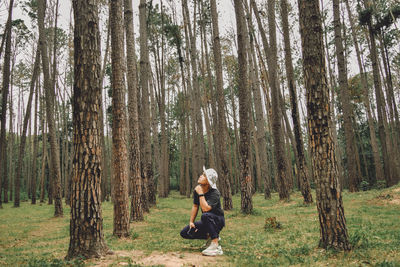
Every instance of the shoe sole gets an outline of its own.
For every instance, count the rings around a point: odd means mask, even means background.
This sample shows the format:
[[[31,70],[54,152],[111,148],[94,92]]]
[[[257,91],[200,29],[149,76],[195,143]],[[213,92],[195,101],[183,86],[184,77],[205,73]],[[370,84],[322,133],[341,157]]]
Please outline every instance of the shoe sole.
[[[223,255],[223,254],[222,250],[221,252],[213,253],[203,253],[202,251],[202,255],[207,256],[218,256]]]

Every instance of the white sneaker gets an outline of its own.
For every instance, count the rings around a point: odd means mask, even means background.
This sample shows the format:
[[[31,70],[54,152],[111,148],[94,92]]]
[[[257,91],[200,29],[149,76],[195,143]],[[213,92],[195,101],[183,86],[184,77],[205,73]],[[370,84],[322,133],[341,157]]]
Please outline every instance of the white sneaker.
[[[208,248],[210,245],[212,241],[213,240],[209,237],[208,237],[206,242],[203,246],[203,248]],[[218,238],[219,242],[221,239],[219,236]]]
[[[223,253],[221,246],[218,246],[216,243],[212,242],[208,248],[202,251],[202,254],[206,256],[213,256],[222,255]]]

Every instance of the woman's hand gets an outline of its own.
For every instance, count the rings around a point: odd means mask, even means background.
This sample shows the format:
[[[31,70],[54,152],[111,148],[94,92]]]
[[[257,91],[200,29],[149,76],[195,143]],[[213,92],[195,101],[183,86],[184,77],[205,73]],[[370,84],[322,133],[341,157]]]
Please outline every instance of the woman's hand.
[[[194,223],[192,222],[190,222],[189,225],[190,228],[196,228]]]
[[[198,184],[195,188],[195,190],[197,193],[198,194],[203,194],[204,192],[203,193],[203,188],[199,185]]]

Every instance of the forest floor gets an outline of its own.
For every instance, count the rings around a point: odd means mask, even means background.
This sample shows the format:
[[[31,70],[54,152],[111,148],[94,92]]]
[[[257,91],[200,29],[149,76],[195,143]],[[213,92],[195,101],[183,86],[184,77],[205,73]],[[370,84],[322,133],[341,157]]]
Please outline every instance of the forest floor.
[[[234,210],[225,212],[226,226],[221,233],[221,243],[224,253],[221,257],[205,257],[201,255],[202,240],[183,240],[178,233],[189,221],[192,200],[181,196],[176,191],[172,191],[169,198],[159,199],[157,205],[145,217],[145,222],[131,223],[131,238],[119,239],[112,236],[113,206],[109,201],[102,204],[104,223],[105,241],[115,254],[103,258],[84,261],[78,260],[67,262],[63,260],[67,252],[69,243],[69,207],[64,207],[64,218],[53,218],[54,207],[46,204],[32,205],[28,202],[22,202],[20,208],[13,208],[13,203],[5,203],[0,211],[0,266],[154,266],[400,266],[400,184],[391,188],[354,193],[344,192],[343,197],[348,230],[353,250],[348,252],[318,249],[319,225],[315,203],[309,206],[303,205],[300,192],[294,192],[289,202],[280,202],[277,193],[273,194],[272,199],[266,201],[260,193],[253,196],[254,211],[252,215],[244,215],[240,213],[240,194],[233,196]],[[266,218],[275,217],[282,229],[264,229]]]

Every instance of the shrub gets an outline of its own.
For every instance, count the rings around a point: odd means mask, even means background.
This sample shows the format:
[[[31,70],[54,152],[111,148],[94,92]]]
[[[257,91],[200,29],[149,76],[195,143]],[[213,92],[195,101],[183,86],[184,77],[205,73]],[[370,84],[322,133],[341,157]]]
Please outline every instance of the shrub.
[[[281,223],[276,220],[276,217],[268,217],[270,218],[266,218],[264,228],[265,230],[282,229],[282,227]]]
[[[375,188],[378,189],[383,189],[387,187],[386,182],[387,181],[382,180],[378,180],[375,185]]]
[[[360,187],[362,191],[366,191],[370,189],[370,184],[366,181],[365,180],[360,183]]]

